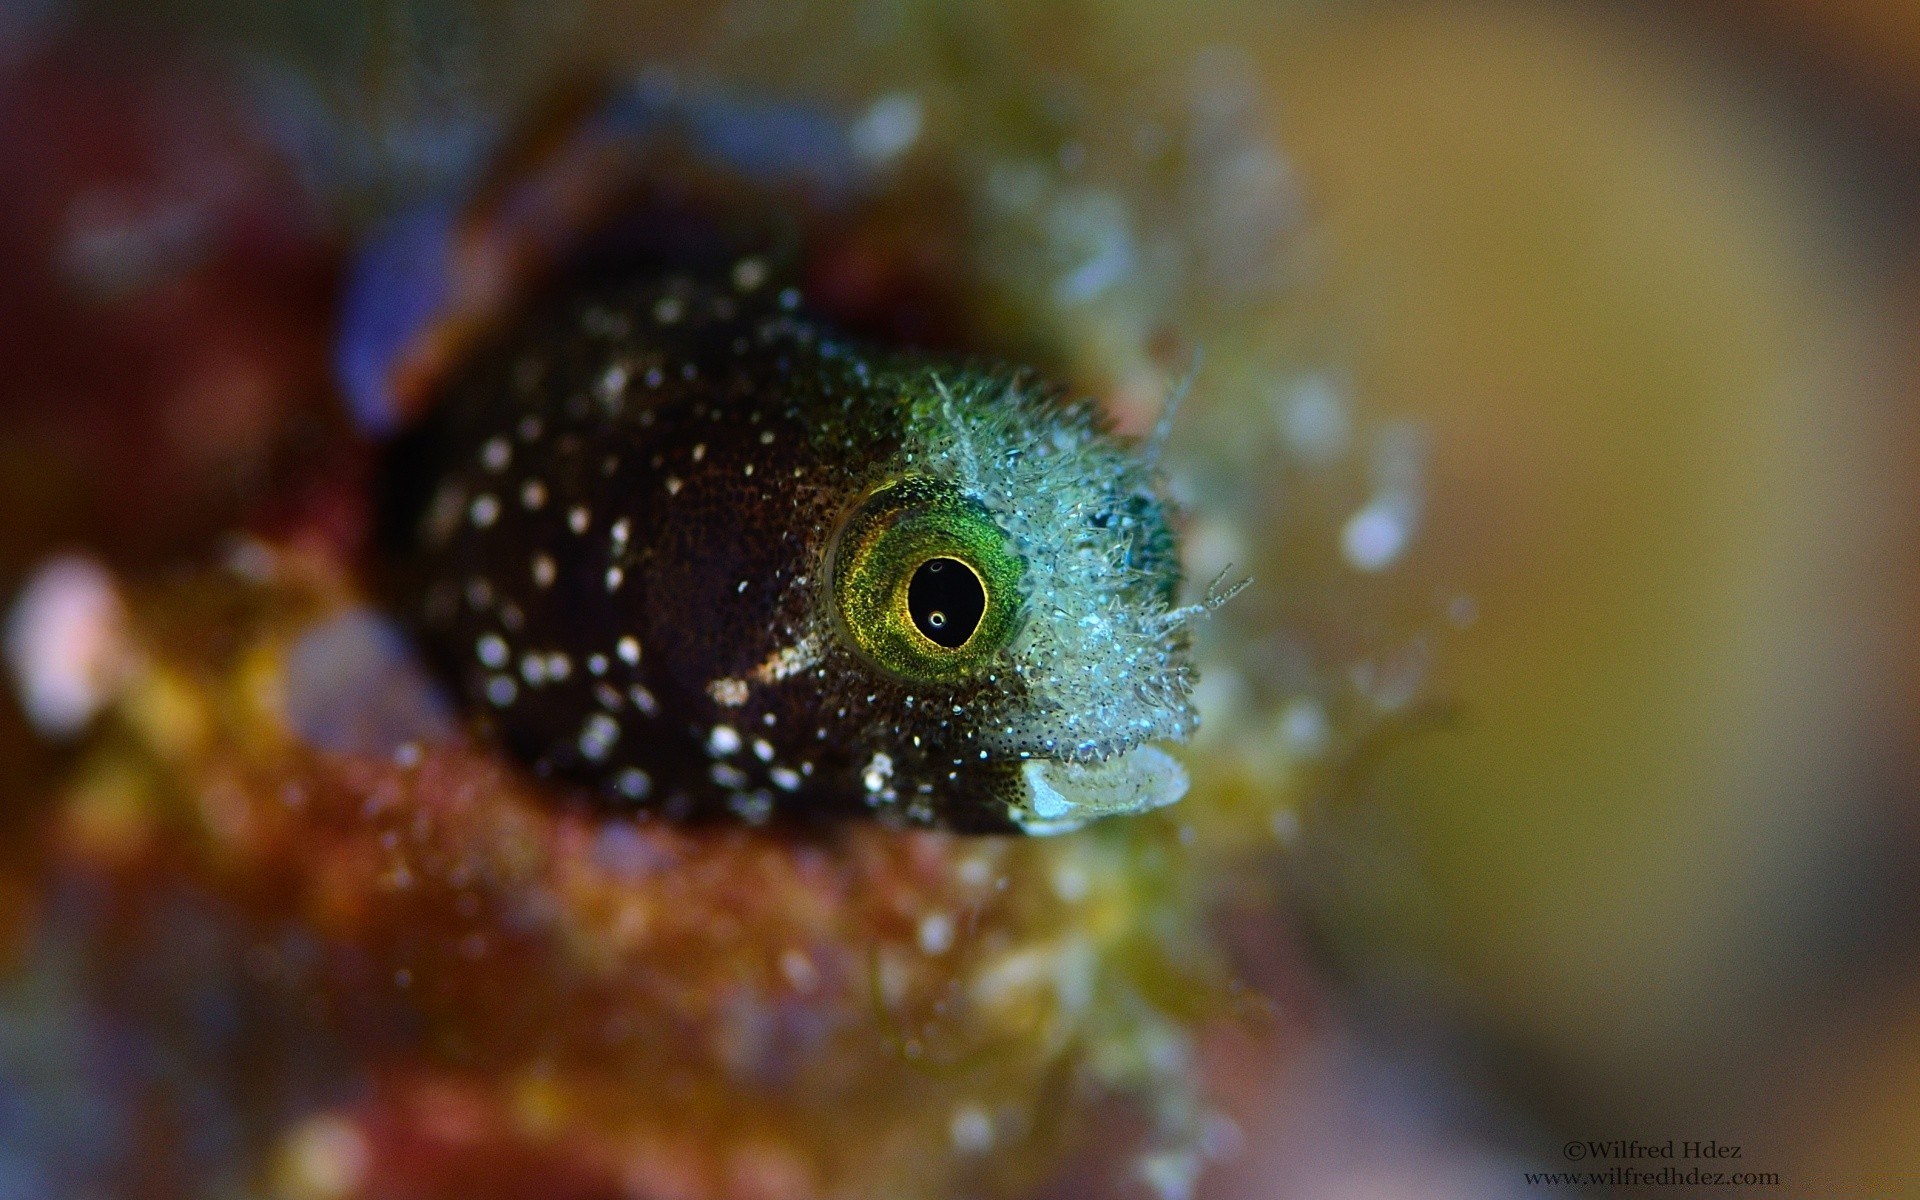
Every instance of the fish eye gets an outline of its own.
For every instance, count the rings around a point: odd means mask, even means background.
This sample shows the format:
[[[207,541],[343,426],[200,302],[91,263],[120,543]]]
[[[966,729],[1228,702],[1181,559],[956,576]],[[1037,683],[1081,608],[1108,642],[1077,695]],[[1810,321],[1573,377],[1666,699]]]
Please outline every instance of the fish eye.
[[[986,510],[945,481],[915,475],[873,491],[844,521],[835,538],[830,575],[838,630],[859,654],[882,670],[913,683],[954,683],[979,673],[1016,631],[1023,609],[1021,585],[1025,567]]]

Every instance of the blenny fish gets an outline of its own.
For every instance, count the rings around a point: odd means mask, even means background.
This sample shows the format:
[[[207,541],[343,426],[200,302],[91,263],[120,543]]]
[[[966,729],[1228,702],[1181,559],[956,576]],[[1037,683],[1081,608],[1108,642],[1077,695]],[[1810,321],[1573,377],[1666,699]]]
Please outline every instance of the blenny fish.
[[[744,256],[720,269],[601,271],[501,320],[440,372],[399,463],[404,601],[429,648],[481,724],[536,772],[585,782],[610,802],[687,818],[728,815],[748,821],[852,813],[963,831],[1055,832],[1176,801],[1187,789],[1183,768],[1157,743],[1182,742],[1196,726],[1187,628],[1197,609],[1180,607],[1177,546],[1146,450],[1113,434],[1093,401],[1070,399],[1030,371],[870,342],[839,333],[760,257]]]

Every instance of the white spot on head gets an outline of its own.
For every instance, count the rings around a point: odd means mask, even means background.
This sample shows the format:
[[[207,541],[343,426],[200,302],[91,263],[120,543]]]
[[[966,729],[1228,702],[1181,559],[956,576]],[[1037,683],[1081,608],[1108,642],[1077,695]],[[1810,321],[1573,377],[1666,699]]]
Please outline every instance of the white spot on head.
[[[726,763],[714,763],[710,769],[710,778],[721,787],[731,789],[743,788],[749,781],[748,776],[738,768]]]
[[[591,517],[590,510],[584,506],[575,506],[569,511],[567,520],[569,529],[577,535],[584,534],[590,525]]]
[[[624,571],[618,566],[608,568],[605,578],[606,591],[613,592],[619,590],[624,581]]]
[[[531,563],[531,575],[536,585],[542,588],[550,587],[555,580],[557,571],[556,563],[550,555],[543,553],[538,553],[533,556]]]
[[[745,703],[750,693],[749,685],[737,678],[723,677],[710,682],[707,689],[709,696],[718,704],[724,707],[737,707]]]
[[[691,452],[692,461],[696,463],[703,461],[707,450],[706,443],[698,443],[693,448]]]
[[[788,792],[798,791],[802,781],[800,774],[789,768],[783,767],[774,767],[769,772],[769,776],[774,785]]]
[[[546,675],[551,681],[558,682],[566,680],[571,675],[571,659],[564,653],[556,652],[548,655],[546,662]]]
[[[819,650],[818,644],[810,639],[804,638],[795,644],[777,650],[754,669],[753,676],[760,683],[774,683],[803,672],[817,662]]]
[[[587,663],[589,672],[597,677],[605,674],[608,668],[608,660],[603,654],[595,653],[589,656]]]
[[[888,789],[895,765],[890,756],[883,752],[876,752],[862,772],[862,780],[865,790],[872,794],[879,794]]]
[[[616,547],[624,547],[630,538],[631,530],[631,522],[629,518],[623,517],[614,523],[611,529],[611,536]]]
[[[664,486],[670,495],[677,495],[684,485],[682,480],[675,476],[669,475],[664,479]]]
[[[649,690],[643,686],[637,684],[630,687],[628,693],[629,698],[635,706],[643,715],[651,717],[657,714],[659,706],[657,700]]]
[[[579,737],[579,748],[582,755],[590,761],[599,762],[605,759],[618,739],[620,732],[617,722],[605,714],[596,713],[587,720]]]
[[[652,782],[650,776],[644,771],[637,768],[627,768],[620,772],[615,781],[615,789],[624,797],[637,801],[645,798],[652,791]]]
[[[616,651],[620,659],[630,666],[636,666],[640,663],[642,653],[641,646],[637,639],[629,635],[621,637],[616,645]]]
[[[715,756],[731,755],[740,749],[742,742],[740,735],[731,725],[717,724],[711,729],[707,744],[708,753]]]
[[[480,662],[488,668],[497,670],[505,665],[509,657],[509,649],[504,640],[497,635],[489,633],[480,637],[476,643],[476,655]]]
[[[488,680],[485,690],[487,699],[497,707],[505,707],[513,703],[517,696],[518,687],[511,677],[504,675],[495,675]]]
[[[492,526],[498,518],[500,509],[498,500],[490,494],[482,494],[474,499],[469,508],[469,519],[475,527],[484,528]]]
[[[545,683],[547,675],[547,663],[545,658],[537,654],[527,654],[522,657],[519,672],[528,685],[537,687]]]
[[[751,748],[755,757],[764,763],[769,763],[773,760],[775,753],[774,748],[766,739],[756,738],[752,743]]]

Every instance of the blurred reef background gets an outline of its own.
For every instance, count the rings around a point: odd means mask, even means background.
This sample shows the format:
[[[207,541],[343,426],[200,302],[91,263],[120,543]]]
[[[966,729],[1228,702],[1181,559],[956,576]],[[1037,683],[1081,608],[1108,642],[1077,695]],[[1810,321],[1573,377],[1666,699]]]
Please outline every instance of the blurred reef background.
[[[1920,1195],[1920,769],[1920,536],[1915,340],[1920,233],[1920,22],[1895,1],[1142,4],[312,2],[23,3],[0,14],[0,572],[12,688],[0,689],[0,1197],[1119,1197],[1532,1196],[1522,1171],[1562,1169],[1568,1139],[1720,1140],[1789,1195]],[[856,827],[813,838],[595,817],[465,739],[368,587],[371,444],[332,374],[341,285],[355,248],[412,204],[472,188],[518,132],[583,82],[638,78],[685,106],[693,151],[731,173],[792,172],[813,187],[811,291],[852,312],[905,286],[942,303],[890,319],[1038,364],[1142,434],[1187,380],[1168,457],[1193,594],[1228,566],[1256,581],[1201,630],[1203,733],[1184,753],[1195,787],[1175,808],[1050,840],[973,839]]]

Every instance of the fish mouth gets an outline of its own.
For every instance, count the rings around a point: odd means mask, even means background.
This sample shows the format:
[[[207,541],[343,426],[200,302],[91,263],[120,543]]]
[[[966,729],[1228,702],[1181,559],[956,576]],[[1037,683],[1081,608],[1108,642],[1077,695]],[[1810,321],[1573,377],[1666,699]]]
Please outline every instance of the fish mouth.
[[[1021,766],[1022,796],[1008,808],[1010,817],[1026,834],[1043,836],[1073,831],[1100,817],[1143,812],[1177,802],[1189,789],[1188,773],[1178,760],[1158,746],[1142,744],[1114,757],[1087,764],[1045,759],[1030,759]]]

